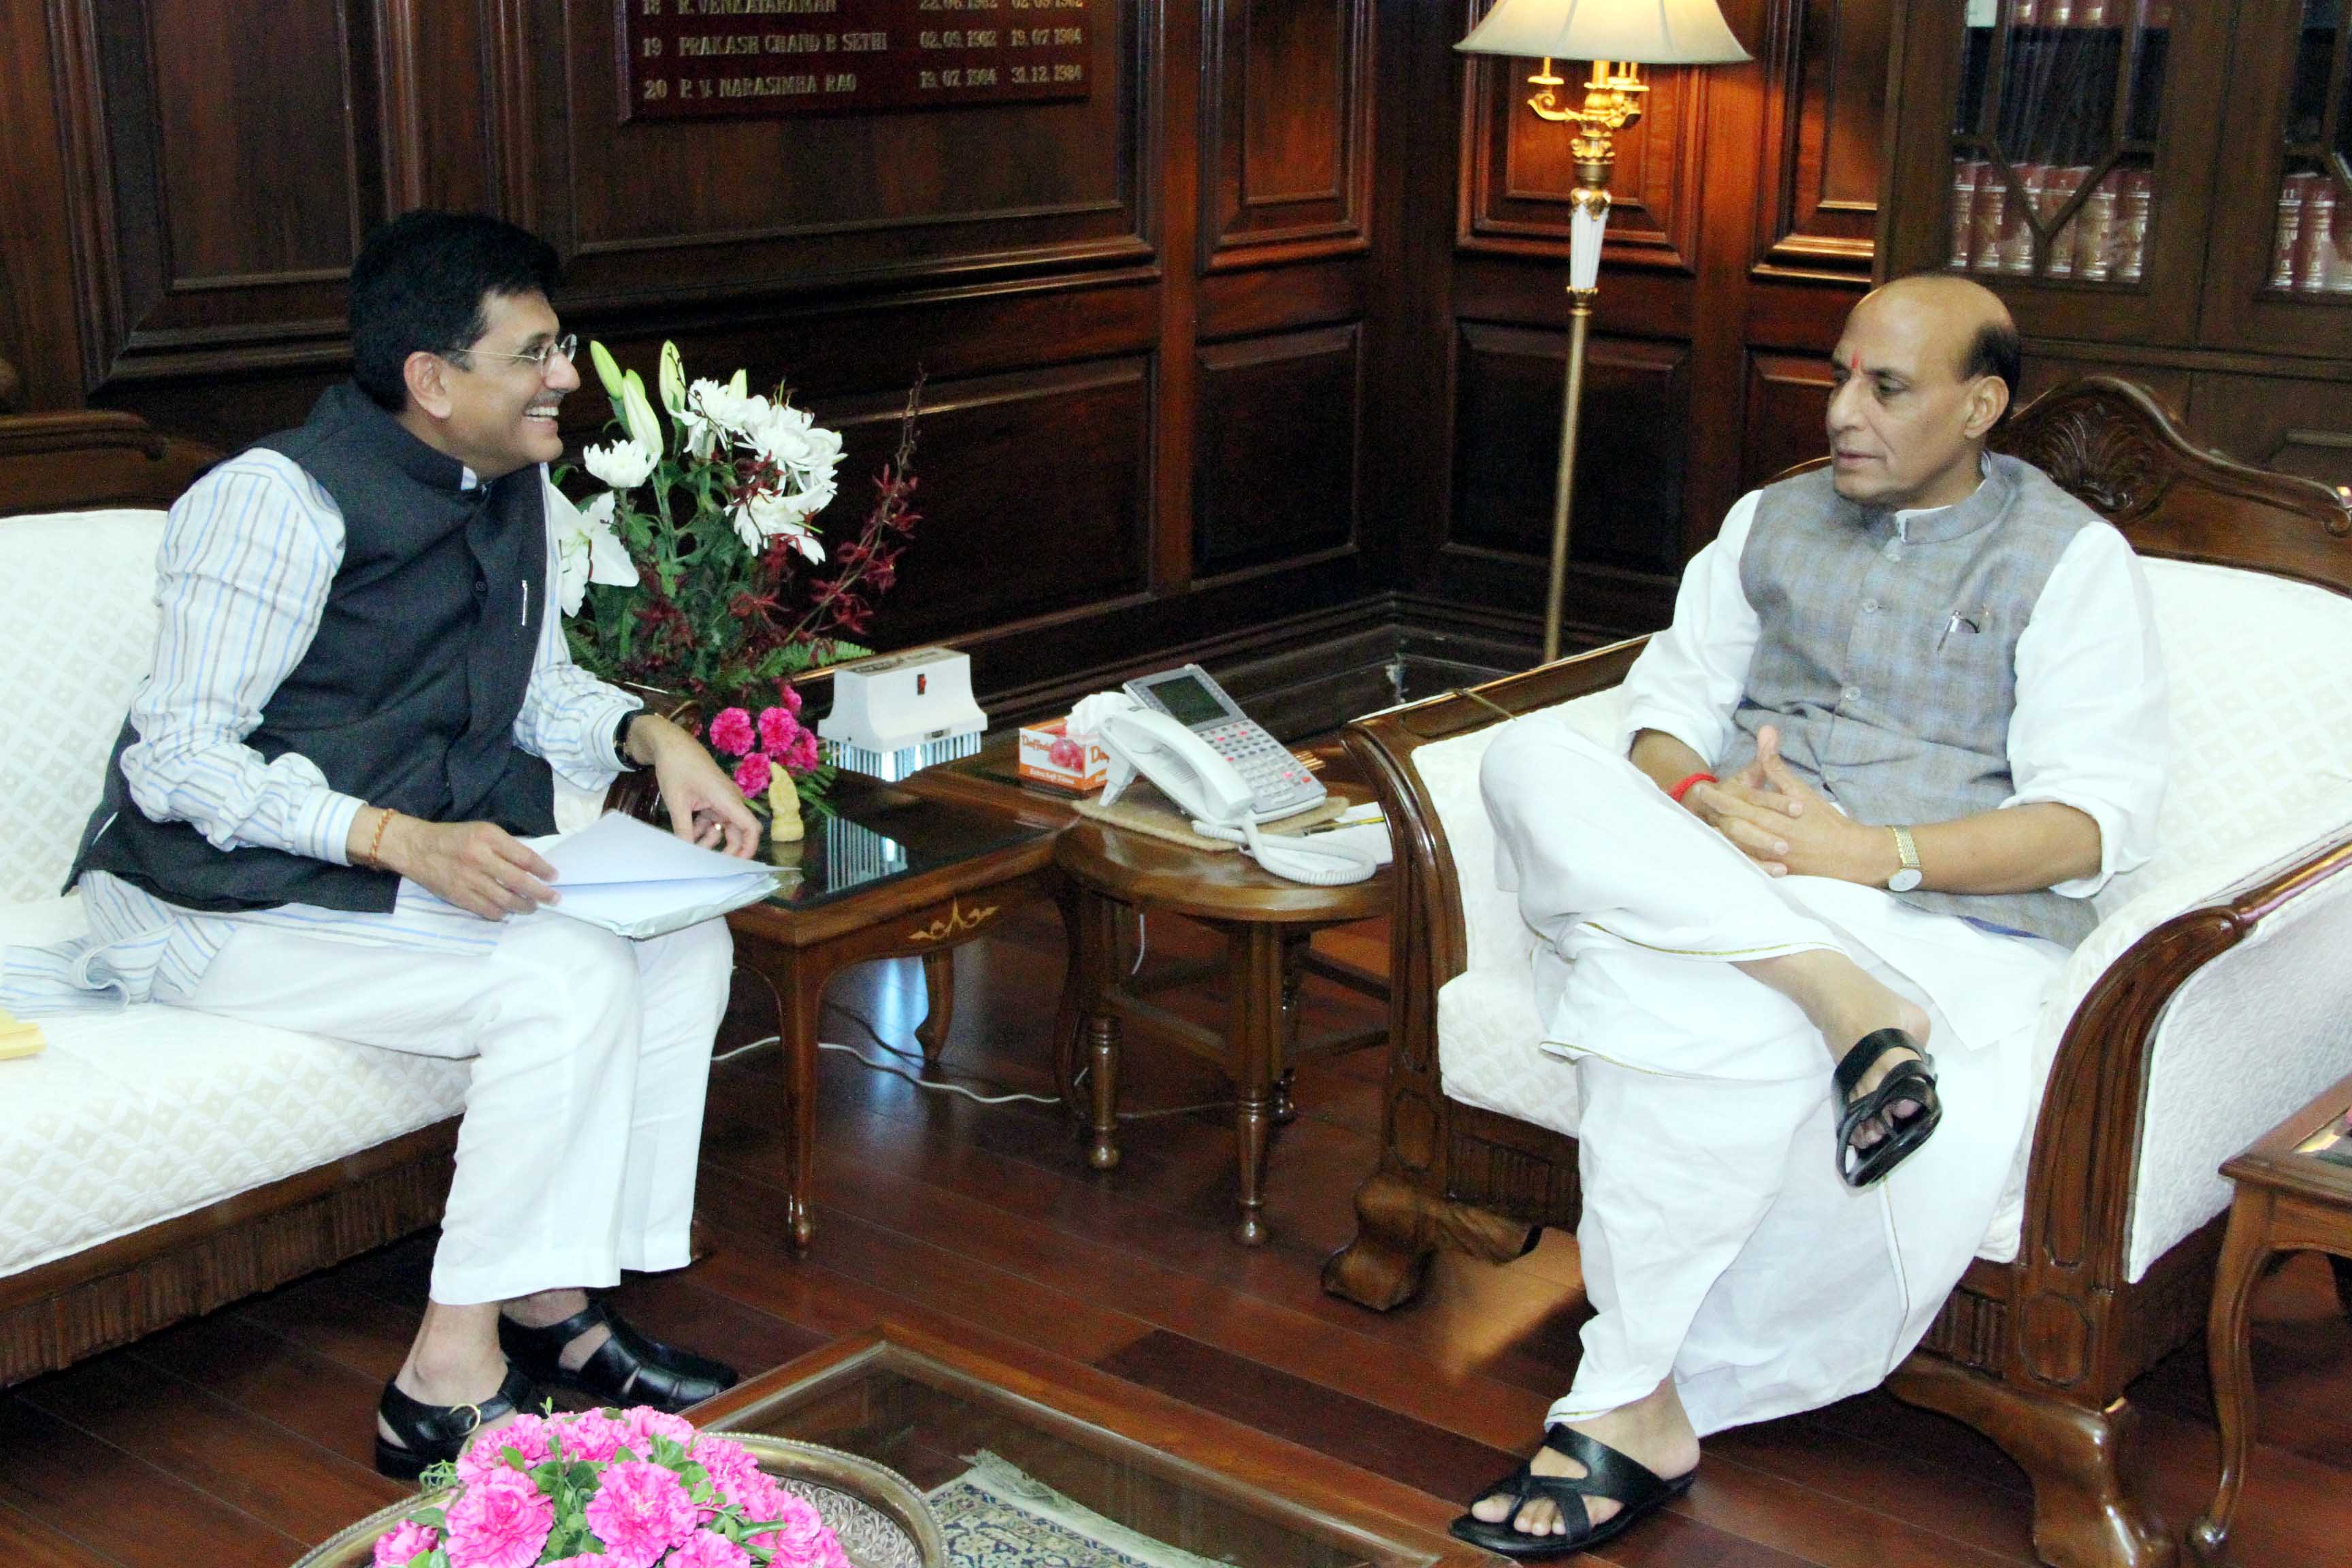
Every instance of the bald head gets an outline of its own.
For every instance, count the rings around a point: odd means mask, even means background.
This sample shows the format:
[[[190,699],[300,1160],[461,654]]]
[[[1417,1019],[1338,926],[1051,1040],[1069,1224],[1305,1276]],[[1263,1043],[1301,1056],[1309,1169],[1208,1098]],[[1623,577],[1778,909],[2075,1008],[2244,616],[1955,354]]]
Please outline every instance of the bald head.
[[[1927,274],[1898,279],[1871,292],[1853,308],[1833,354],[1835,384],[1828,421],[1836,488],[1843,496],[1868,505],[1903,510],[1954,504],[1976,488],[1985,438],[2007,408],[2018,375],[2018,336],[2007,309],[1995,295],[1972,280],[1946,274]]]

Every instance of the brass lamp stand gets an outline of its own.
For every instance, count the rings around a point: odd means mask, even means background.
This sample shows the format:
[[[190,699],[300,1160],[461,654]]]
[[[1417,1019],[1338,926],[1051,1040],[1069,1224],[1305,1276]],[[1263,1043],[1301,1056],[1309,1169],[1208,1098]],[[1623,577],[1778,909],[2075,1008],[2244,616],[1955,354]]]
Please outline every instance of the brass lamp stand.
[[[1608,215],[1617,133],[1637,122],[1649,85],[1642,79],[1641,65],[1730,63],[1750,58],[1723,22],[1717,0],[1499,0],[1455,47],[1465,52],[1542,59],[1541,68],[1527,79],[1537,90],[1527,104],[1540,119],[1572,126],[1571,152],[1578,182],[1570,195],[1570,331],[1543,639],[1544,661],[1559,658],[1570,543],[1573,480],[1586,347]],[[1553,70],[1554,58],[1593,61],[1580,108],[1563,104],[1565,80]]]

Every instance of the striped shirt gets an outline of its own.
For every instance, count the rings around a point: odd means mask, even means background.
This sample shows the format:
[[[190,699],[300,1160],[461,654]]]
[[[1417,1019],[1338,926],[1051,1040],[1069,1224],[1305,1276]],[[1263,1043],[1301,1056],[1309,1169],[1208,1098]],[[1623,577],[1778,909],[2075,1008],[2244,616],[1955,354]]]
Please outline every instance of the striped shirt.
[[[291,752],[268,761],[245,743],[271,696],[310,649],[343,553],[345,531],[339,507],[310,475],[283,455],[256,448],[214,468],[171,509],[157,562],[157,600],[161,615],[153,670],[131,707],[139,740],[123,752],[121,765],[132,801],[152,819],[188,821],[219,849],[262,847],[349,865],[348,835],[363,800],[335,791],[310,760]],[[300,904],[224,915],[183,910],[103,871],[80,879],[90,935],[73,943],[0,951],[0,1005],[31,1015],[110,998],[121,1002],[184,998],[239,924],[290,929],[326,939],[465,955],[488,952],[502,929],[404,879],[390,913],[352,912]],[[513,740],[581,790],[603,791],[619,770],[611,742],[623,714],[643,705],[572,663],[558,614],[547,613]],[[552,594],[561,572],[551,522],[544,582]]]

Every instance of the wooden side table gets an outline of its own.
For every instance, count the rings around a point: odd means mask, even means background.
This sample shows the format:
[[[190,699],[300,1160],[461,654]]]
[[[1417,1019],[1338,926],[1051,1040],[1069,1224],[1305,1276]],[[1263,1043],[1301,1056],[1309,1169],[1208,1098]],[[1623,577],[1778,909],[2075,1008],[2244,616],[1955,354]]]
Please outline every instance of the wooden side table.
[[[933,1060],[945,1040],[951,1003],[951,949],[987,932],[1018,907],[1056,897],[1061,888],[1052,863],[1053,833],[1064,816],[1012,810],[985,811],[919,795],[845,771],[831,800],[836,817],[811,816],[800,845],[763,845],[762,858],[793,870],[772,898],[729,915],[740,965],[761,976],[773,993],[792,1118],[785,1222],[794,1247],[811,1243],[818,1024],[826,981],[842,967],[873,958],[923,957],[931,1011],[918,1037]]]
[[[2253,1425],[2252,1379],[2248,1339],[2250,1298],[2266,1262],[2274,1253],[2308,1250],[2332,1254],[2340,1300],[2352,1311],[2352,1166],[2324,1160],[2312,1149],[2332,1130],[2342,1134],[2352,1105],[2352,1078],[2344,1079],[2222,1167],[2236,1189],[2215,1282],[2208,1330],[2208,1352],[2221,1436],[2222,1470],[2214,1502],[2189,1531],[2189,1544],[2208,1562],[2220,1558],[2242,1484]],[[2333,1146],[2352,1154],[2352,1136]]]
[[[1385,984],[1314,956],[1308,945],[1316,930],[1388,914],[1393,889],[1386,868],[1369,881],[1340,887],[1313,887],[1274,877],[1240,854],[1206,852],[1084,818],[1066,829],[1055,841],[1055,863],[1070,884],[1074,909],[1076,1004],[1091,1079],[1090,1163],[1098,1170],[1116,1166],[1118,1072],[1124,1030],[1155,1036],[1221,1065],[1234,1086],[1239,1218],[1234,1234],[1245,1245],[1261,1245],[1269,1236],[1263,1217],[1265,1169],[1271,1128],[1295,1115],[1288,1095],[1289,1068],[1298,1059],[1362,1048],[1386,1041],[1387,1024],[1312,1039],[1295,1038],[1298,987],[1310,968],[1386,1001]],[[1188,970],[1147,984],[1129,981],[1119,951],[1118,911],[1121,906],[1142,912],[1167,911],[1203,923],[1223,938],[1229,1001],[1223,1034],[1185,1020],[1150,999],[1154,992],[1200,977]]]

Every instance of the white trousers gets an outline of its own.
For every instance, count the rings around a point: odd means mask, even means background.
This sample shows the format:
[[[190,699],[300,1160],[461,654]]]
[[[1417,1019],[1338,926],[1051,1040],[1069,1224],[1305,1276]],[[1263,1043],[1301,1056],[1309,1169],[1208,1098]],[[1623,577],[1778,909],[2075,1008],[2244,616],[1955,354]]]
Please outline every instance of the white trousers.
[[[1873,1385],[1910,1350],[1984,1236],[2024,1124],[2023,1062],[2042,995],[2063,952],[2050,942],[1990,935],[1957,919],[1915,911],[1879,891],[1810,878],[1774,879],[1629,763],[1561,722],[1521,720],[1491,747],[1480,776],[1505,880],[1542,943],[1535,955],[1549,1051],[1578,1074],[1581,1215],[1578,1237],[1591,1319],[1574,1384],[1549,1418],[1579,1419],[1641,1399],[1671,1375],[1701,1433],[1816,1405]],[[1837,1176],[1831,1068],[1850,1042],[1825,1042],[1795,1005],[1734,965],[1810,949],[1836,949],[1927,1011],[1946,1118],[1933,1138],[1880,1185],[1857,1193]]]
[[[711,1046],[726,1005],[733,950],[725,921],[713,920],[660,938],[635,942],[543,910],[509,920],[490,953],[457,956],[328,940],[266,927],[240,928],[204,972],[192,992],[156,1000],[263,1024],[414,1053],[474,1060],[430,1293],[447,1306],[499,1301],[547,1289],[613,1285],[620,1269],[667,1269],[685,1266]]]

